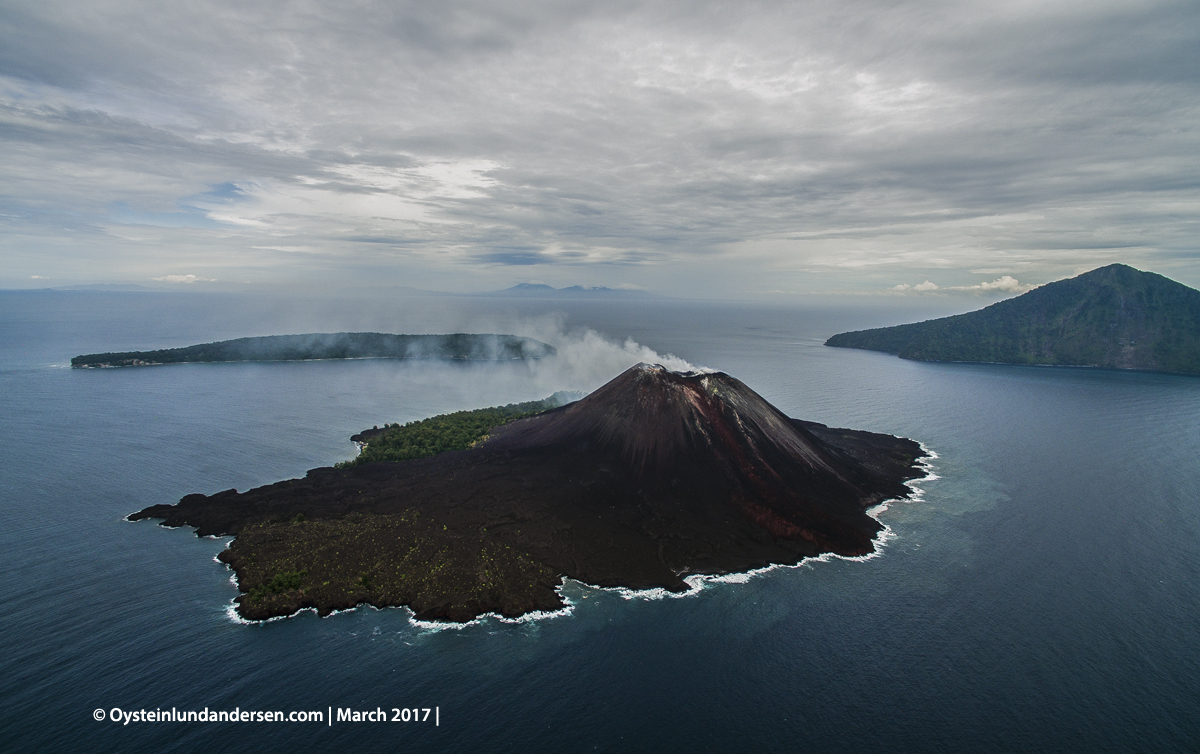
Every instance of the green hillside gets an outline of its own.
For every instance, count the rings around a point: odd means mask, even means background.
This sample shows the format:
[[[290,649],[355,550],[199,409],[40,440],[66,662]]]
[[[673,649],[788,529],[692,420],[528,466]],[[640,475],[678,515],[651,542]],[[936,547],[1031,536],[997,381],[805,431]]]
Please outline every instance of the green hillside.
[[[361,453],[355,458],[335,465],[339,468],[347,468],[371,462],[396,462],[428,457],[452,450],[465,450],[486,438],[489,431],[499,426],[558,407],[573,399],[568,393],[559,392],[543,400],[449,413],[402,424],[389,424],[380,429],[367,430],[351,438],[362,444]]]
[[[906,325],[837,334],[825,342],[829,346],[883,351],[916,360],[1081,366],[1200,374],[1200,292],[1160,275],[1116,263],[1072,278],[1044,285],[1018,297],[1002,301],[975,312]]]

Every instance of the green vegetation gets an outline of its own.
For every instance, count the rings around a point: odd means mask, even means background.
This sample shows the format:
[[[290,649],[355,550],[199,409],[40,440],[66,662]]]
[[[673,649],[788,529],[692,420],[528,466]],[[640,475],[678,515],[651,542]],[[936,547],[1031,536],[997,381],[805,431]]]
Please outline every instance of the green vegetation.
[[[269,591],[277,594],[292,590],[300,589],[304,579],[308,575],[308,570],[298,570],[296,571],[289,571],[276,574],[266,586]]]
[[[262,601],[270,595],[277,595],[301,589],[308,574],[308,570],[295,570],[277,573],[269,581],[259,584],[251,589],[251,599]]]
[[[510,335],[483,334],[413,335],[364,332],[360,333],[325,333],[251,337],[161,350],[89,354],[73,357],[72,367],[111,367],[193,362],[284,361],[327,359],[382,358],[488,361],[542,358],[556,354],[555,347],[533,339]]]
[[[474,410],[454,412],[408,423],[387,425],[380,431],[369,431],[357,436],[363,438],[364,447],[355,459],[337,464],[340,469],[377,461],[396,462],[422,458],[453,450],[464,450],[486,438],[489,431],[497,427],[562,405],[563,401],[556,395],[543,400]]]
[[[1019,296],[971,313],[900,326],[837,334],[828,340],[825,345],[882,351],[917,360],[1084,366],[1200,374],[1200,292],[1154,273],[1143,272],[1117,263],[1067,280],[1051,283]]]
[[[353,513],[335,520],[310,520],[299,523],[273,521],[247,526],[219,557],[235,569],[239,586],[245,593],[238,598],[240,614],[253,620],[313,607],[325,613],[367,601],[379,607],[409,605],[416,612],[437,608],[466,616],[483,604],[503,604],[505,613],[514,615],[542,606],[559,604],[554,592],[558,582],[557,574],[530,556],[481,531],[476,534],[450,533],[445,526],[409,510],[400,514],[373,514]]]

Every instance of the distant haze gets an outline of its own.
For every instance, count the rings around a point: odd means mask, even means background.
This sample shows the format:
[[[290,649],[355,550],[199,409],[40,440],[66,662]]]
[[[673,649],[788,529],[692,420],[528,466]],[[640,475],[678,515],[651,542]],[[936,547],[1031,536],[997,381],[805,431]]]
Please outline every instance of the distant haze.
[[[1200,287],[1200,55],[1200,4],[1192,2],[896,2],[844,1],[720,3],[388,1],[331,4],[48,0],[4,4],[0,18],[0,288],[116,284],[187,290],[389,286],[457,292],[497,291],[522,283],[641,290],[672,296],[790,300],[816,293],[993,300],[1116,261]]]

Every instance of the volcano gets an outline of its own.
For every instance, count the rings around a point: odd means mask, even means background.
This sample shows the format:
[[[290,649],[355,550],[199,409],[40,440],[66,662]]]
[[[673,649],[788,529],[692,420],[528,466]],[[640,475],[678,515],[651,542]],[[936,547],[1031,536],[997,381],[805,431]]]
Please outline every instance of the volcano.
[[[242,617],[260,619],[311,607],[323,614],[357,604],[408,605],[418,617],[462,621],[489,612],[510,616],[561,607],[556,588],[564,576],[604,587],[687,589],[687,575],[741,572],[827,553],[854,556],[871,553],[881,525],[865,511],[884,500],[908,496],[906,481],[921,475],[918,460],[924,455],[916,441],[881,434],[841,429],[789,418],[736,378],[723,373],[681,373],[639,363],[580,401],[499,427],[475,447],[411,461],[312,470],[304,477],[248,491],[186,496],[177,505],[148,507],[130,518],[162,518],[167,526],[193,525],[200,535],[238,535],[219,557],[234,568],[243,594],[237,602]]]

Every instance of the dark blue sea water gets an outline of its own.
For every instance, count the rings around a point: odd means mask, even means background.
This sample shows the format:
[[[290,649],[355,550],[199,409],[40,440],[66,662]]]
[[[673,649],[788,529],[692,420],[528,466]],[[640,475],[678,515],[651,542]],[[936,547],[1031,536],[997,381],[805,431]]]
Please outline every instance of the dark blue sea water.
[[[932,309],[838,306],[779,307],[661,302],[611,304],[481,299],[292,299],[253,296],[0,292],[0,638],[0,747],[7,751],[578,751],[655,752],[873,751],[905,752],[1018,751],[1154,752],[1198,750],[1200,731],[1200,378],[1085,370],[906,362],[890,356],[820,346],[834,332],[946,313]],[[263,625],[240,625],[226,615],[236,589],[214,557],[224,542],[121,517],[189,493],[251,488],[352,456],[348,435],[373,424],[544,396],[556,389],[591,388],[644,353],[624,339],[735,375],[794,417],[915,437],[939,455],[921,500],[895,505],[881,516],[896,536],[872,560],[815,562],[677,599],[643,600],[569,584],[572,615],[516,625],[489,620],[456,631],[415,627],[404,610],[361,609],[320,619],[309,613]],[[448,366],[380,361],[191,365],[115,370],[72,370],[64,367],[79,352],[181,345],[243,335],[339,330],[520,332],[559,339],[561,364]],[[312,710],[438,707],[440,723],[95,722],[93,710],[140,709]]]

